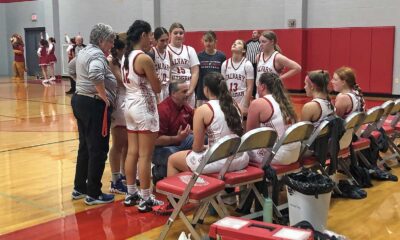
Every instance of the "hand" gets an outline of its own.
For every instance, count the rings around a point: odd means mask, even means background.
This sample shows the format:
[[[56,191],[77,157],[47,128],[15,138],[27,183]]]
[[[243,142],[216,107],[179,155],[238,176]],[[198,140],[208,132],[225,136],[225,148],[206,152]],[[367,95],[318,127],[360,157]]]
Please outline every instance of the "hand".
[[[185,129],[182,129],[182,126],[179,127],[177,134],[177,138],[179,141],[180,143],[183,140],[190,134],[191,130],[190,126],[188,123]]]
[[[105,103],[107,108],[110,106],[110,102],[109,102],[108,98],[102,98],[102,99]]]
[[[239,106],[241,113],[243,117],[246,116],[247,116],[248,110],[248,108],[241,106]]]

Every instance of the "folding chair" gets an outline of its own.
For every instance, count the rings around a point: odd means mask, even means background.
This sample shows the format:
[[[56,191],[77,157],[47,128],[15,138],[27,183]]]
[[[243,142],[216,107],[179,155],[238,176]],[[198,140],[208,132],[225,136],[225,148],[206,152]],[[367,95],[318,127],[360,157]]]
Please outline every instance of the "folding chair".
[[[293,124],[289,127],[275,145],[274,145],[268,158],[264,159],[260,167],[264,170],[264,167],[270,165],[273,170],[275,171],[278,182],[272,186],[272,199],[274,203],[274,212],[279,219],[281,217],[280,210],[286,206],[278,206],[279,196],[279,191],[283,183],[280,180],[283,176],[290,173],[297,172],[301,170],[300,162],[298,161],[288,165],[271,164],[272,161],[281,147],[291,143],[299,142],[302,143],[308,139],[311,135],[314,129],[314,127],[312,123],[308,121],[304,121]],[[300,150],[297,157],[299,157],[301,149]]]
[[[380,126],[383,128],[386,135],[388,139],[389,148],[392,153],[392,155],[385,157],[383,161],[385,161],[391,159],[395,157],[399,162],[400,160],[400,151],[399,147],[395,144],[395,139],[399,137],[400,135],[400,123],[399,125],[400,117],[400,99],[394,100],[394,104],[390,112],[386,118],[382,119],[383,123]],[[388,102],[388,107],[389,109],[390,105]],[[377,128],[379,127],[378,125]]]
[[[397,103],[395,106],[395,102],[391,100],[389,100],[385,102],[380,106],[384,109],[384,112],[380,120],[377,124],[376,129],[380,129],[381,127],[384,131],[383,132],[375,131],[371,132],[373,133],[375,138],[378,138],[381,133],[385,134],[386,138],[387,136],[389,148],[392,154],[392,155],[386,157],[381,160],[384,164],[387,160],[395,158],[400,162],[400,150],[394,142],[394,141],[396,137],[395,127],[392,127],[392,125],[385,124],[386,119],[388,118],[391,113],[397,114],[396,111],[399,112],[400,106],[400,101],[397,101]]]
[[[179,215],[183,222],[191,233],[194,239],[199,240],[201,239],[199,235],[191,224],[188,219],[182,211],[182,208],[186,202],[199,203],[199,209],[210,202],[221,218],[225,216],[224,210],[220,207],[222,201],[218,194],[225,189],[225,183],[221,180],[203,175],[201,175],[205,165],[231,156],[236,152],[238,147],[240,144],[240,138],[236,135],[231,134],[222,138],[215,143],[212,147],[208,149],[205,156],[198,167],[194,172],[183,172],[173,176],[165,178],[157,183],[157,192],[166,195],[172,205],[174,210],[164,227],[158,239],[165,239],[168,232],[177,216]],[[174,201],[179,198],[178,202]]]
[[[321,122],[317,128],[315,128],[309,139],[302,143],[302,149],[300,155],[300,164],[303,169],[308,169],[316,167],[323,173],[327,175],[324,168],[322,166],[315,156],[304,156],[304,155],[311,147],[314,142],[318,139],[324,137],[329,134],[329,121],[325,120]]]
[[[350,155],[350,146],[352,142],[353,135],[358,129],[361,125],[366,115],[364,112],[354,112],[347,117],[344,124],[345,126],[345,132],[339,142],[340,146],[340,149],[338,155],[338,164],[348,177],[351,178],[358,186],[358,182],[355,179],[350,172],[349,168],[346,165],[344,160],[349,159]]]
[[[367,166],[370,170],[372,167],[370,163],[362,153],[361,151],[370,147],[370,140],[369,138],[374,130],[376,129],[376,126],[380,120],[384,112],[383,108],[379,106],[377,106],[370,109],[366,112],[366,116],[361,125],[366,127],[362,130],[357,132],[356,135],[358,138],[358,140],[352,142],[351,145],[357,158],[363,162],[365,166]]]
[[[215,177],[224,181],[226,188],[232,188],[244,186],[248,186],[239,204],[239,208],[242,208],[251,191],[255,194],[256,198],[262,206],[264,202],[264,200],[257,188],[253,185],[257,182],[263,181],[264,172],[261,168],[252,166],[248,166],[243,170],[231,172],[227,172],[232,161],[226,161],[224,166],[219,173],[209,174],[209,176]],[[241,154],[253,150],[265,148],[272,148],[275,143],[277,138],[277,134],[275,130],[271,128],[267,127],[262,127],[251,130],[243,135],[241,139],[241,143],[237,150],[236,154]]]

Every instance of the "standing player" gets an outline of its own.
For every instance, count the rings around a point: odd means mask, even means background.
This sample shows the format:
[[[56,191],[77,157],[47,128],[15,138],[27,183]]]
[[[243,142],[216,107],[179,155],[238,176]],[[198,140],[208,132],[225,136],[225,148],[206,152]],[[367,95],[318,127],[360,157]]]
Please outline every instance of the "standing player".
[[[183,25],[179,23],[173,23],[169,30],[171,38],[171,42],[168,46],[168,51],[172,54],[171,77],[171,81],[184,80],[190,84],[188,94],[189,99],[188,101],[190,106],[195,107],[195,96],[194,92],[198,81],[199,73],[199,61],[197,55],[195,51],[192,46],[187,46],[183,44],[185,31]]]
[[[154,34],[155,46],[151,48],[150,52],[154,57],[155,68],[158,76],[161,82],[161,91],[158,98],[158,101],[161,102],[169,96],[169,86],[171,71],[171,56],[170,52],[166,51],[168,43],[169,35],[166,29],[162,27],[155,28]]]
[[[111,54],[108,58],[109,66],[117,81],[117,98],[116,105],[111,117],[111,124],[112,146],[110,150],[109,156],[112,179],[110,187],[110,193],[126,194],[127,190],[125,185],[123,183],[123,178],[125,175],[124,166],[127,153],[127,135],[125,118],[123,109],[126,93],[125,95],[126,90],[122,80],[121,71],[121,59],[124,53],[125,47],[125,43],[119,39],[118,34],[114,41],[114,46],[111,50]]]
[[[257,57],[257,69],[256,86],[258,86],[259,80],[262,73],[271,72],[280,75],[280,80],[284,80],[301,72],[301,67],[299,64],[280,53],[281,51],[277,43],[277,37],[275,33],[271,31],[264,31],[259,38],[261,50],[262,51]],[[286,67],[288,71],[282,74],[281,74]]]
[[[247,110],[251,100],[254,82],[254,70],[252,65],[250,61],[245,57],[246,53],[246,45],[243,40],[237,39],[233,44],[231,48],[232,54],[232,58],[228,59],[223,63],[221,72],[226,80],[228,88],[233,98],[239,106],[243,115],[247,115]]]
[[[221,68],[222,64],[226,59],[226,57],[224,53],[216,49],[217,38],[215,32],[211,31],[208,31],[203,34],[202,41],[205,49],[202,52],[198,53],[198,57],[200,64],[200,68],[199,79],[196,88],[196,94],[197,106],[199,106],[203,103],[205,103],[207,99],[205,96],[203,91],[204,87],[204,77],[210,72],[221,72]]]
[[[125,166],[128,193],[125,197],[124,206],[134,206],[139,202],[138,208],[140,212],[146,212],[151,211],[153,206],[162,205],[162,201],[156,200],[154,196],[150,194],[150,177],[152,156],[159,129],[159,119],[156,100],[156,93],[160,93],[161,87],[155,68],[153,60],[144,52],[150,50],[151,25],[143,20],[136,20],[129,28],[127,32],[127,44],[126,51],[122,59],[122,77],[126,88],[125,111],[125,116],[128,133],[128,151]],[[137,165],[139,165],[140,193],[136,184]]]

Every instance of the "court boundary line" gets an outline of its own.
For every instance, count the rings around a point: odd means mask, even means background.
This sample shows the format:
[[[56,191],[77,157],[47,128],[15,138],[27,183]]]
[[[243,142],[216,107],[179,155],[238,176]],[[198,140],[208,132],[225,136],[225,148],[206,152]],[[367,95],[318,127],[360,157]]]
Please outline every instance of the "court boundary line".
[[[79,140],[79,138],[75,138],[75,139],[62,140],[62,141],[46,143],[41,144],[33,145],[22,147],[11,149],[4,150],[0,150],[0,153],[2,153],[14,151],[22,150],[30,148],[39,147],[49,145],[60,143],[68,142],[73,141]]]

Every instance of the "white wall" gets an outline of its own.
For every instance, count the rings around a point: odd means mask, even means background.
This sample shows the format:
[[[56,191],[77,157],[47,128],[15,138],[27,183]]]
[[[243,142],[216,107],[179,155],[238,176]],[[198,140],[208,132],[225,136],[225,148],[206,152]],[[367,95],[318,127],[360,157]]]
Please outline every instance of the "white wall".
[[[5,10],[5,6],[4,4],[0,4],[0,31],[1,35],[0,40],[0,55],[3,60],[2,61],[0,65],[0,76],[5,75],[10,75],[9,73],[9,69],[10,63],[7,56],[10,54],[12,55],[12,53],[7,52],[9,51],[7,45],[9,45],[9,36],[5,33],[7,33],[6,20]]]
[[[13,56],[8,39],[11,34],[15,32],[23,34],[26,27],[45,27],[50,35],[54,34],[59,43],[63,43],[64,33],[74,37],[80,32],[88,44],[90,30],[95,23],[102,22],[110,25],[118,32],[125,32],[135,19],[143,19],[151,23],[153,28],[158,22],[168,29],[172,22],[181,22],[187,31],[218,30],[239,30],[250,29],[287,28],[287,19],[296,19],[298,27],[318,28],[323,27],[390,26],[396,26],[396,36],[400,36],[400,0],[394,0],[288,0],[203,0],[199,1],[195,0],[39,0],[34,1],[4,4],[0,4],[0,32],[5,34],[1,34],[0,41],[0,54],[8,54],[8,62],[0,65],[0,75],[11,75],[11,64]],[[400,94],[400,37],[395,40],[395,56],[393,78],[393,94]],[[38,22],[31,22],[30,17],[33,12],[38,15]],[[156,8],[159,3],[159,10]]]
[[[378,1],[372,0],[337,0],[333,1],[329,0],[308,0],[308,27],[311,28],[336,27],[351,27],[374,26],[396,26],[395,35],[394,68],[393,77],[393,94],[400,94],[400,85],[399,81],[400,77],[400,24],[400,0],[382,0]]]
[[[161,25],[167,28],[174,22],[178,22],[182,23],[187,31],[216,30],[229,30],[267,28],[283,28],[285,25],[285,20],[283,14],[285,1],[279,0],[228,0],[206,0],[198,1],[176,0],[168,0],[166,1],[161,1]]]
[[[3,33],[1,38],[6,39],[7,45],[6,55],[8,56],[7,70],[2,67],[0,69],[0,75],[12,75],[12,63],[14,55],[13,54],[11,45],[8,40],[13,33],[17,33],[21,35],[25,41],[24,28],[45,27],[52,35],[54,31],[53,29],[52,6],[52,1],[46,0],[39,0],[37,1],[31,1],[14,3],[0,4],[0,5],[4,10],[4,14],[1,14],[0,17],[4,18],[4,21],[0,21],[5,23],[6,27],[5,31],[0,31]],[[31,16],[34,12],[38,17],[36,22],[31,22]]]
[[[91,30],[94,25],[101,22],[110,25],[117,32],[125,32],[133,22],[134,20],[138,19],[151,20],[153,17],[150,11],[150,15],[143,14],[143,8],[145,8],[147,13],[149,10],[148,4],[143,4],[143,2],[153,2],[150,0],[84,0],[59,0],[60,33],[62,38],[67,33],[70,37],[75,36],[79,33],[82,35],[86,44],[89,42],[89,35]]]

